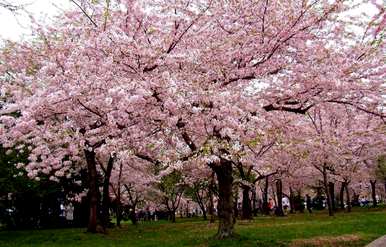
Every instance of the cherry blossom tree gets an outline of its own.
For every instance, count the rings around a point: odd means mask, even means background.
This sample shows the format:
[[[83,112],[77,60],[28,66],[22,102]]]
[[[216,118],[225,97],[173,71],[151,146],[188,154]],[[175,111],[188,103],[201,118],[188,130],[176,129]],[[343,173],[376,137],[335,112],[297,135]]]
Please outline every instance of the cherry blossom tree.
[[[215,173],[218,185],[218,209],[219,223],[217,239],[230,238],[234,233],[232,188],[234,180],[234,168],[240,160],[239,145],[249,143],[258,137],[258,127],[267,120],[273,121],[288,113],[304,115],[319,105],[338,106],[342,105],[385,121],[384,99],[386,68],[382,61],[386,43],[382,37],[384,24],[383,9],[377,5],[380,13],[370,21],[348,21],[346,16],[353,5],[344,1],[256,1],[168,0],[142,1],[127,0],[77,4],[78,9],[66,12],[53,26],[36,26],[37,41],[13,44],[1,54],[2,94],[7,96],[2,112],[0,132],[2,143],[9,147],[22,143],[31,149],[30,162],[26,167],[32,177],[45,173],[54,173],[53,178],[74,173],[81,167],[87,167],[89,177],[90,213],[89,231],[96,231],[98,195],[97,173],[98,155],[108,161],[120,152],[128,151],[135,157],[154,165],[173,168],[173,164],[196,163],[197,167],[207,166]],[[319,161],[317,147],[331,160],[337,156],[333,146],[314,145],[313,160]],[[250,169],[254,151],[249,150],[241,171]],[[7,115],[11,111],[21,112],[18,118]],[[353,27],[364,32],[360,35],[352,33]],[[276,121],[284,128],[287,122]]]
[[[155,184],[157,183],[157,179],[153,171],[153,167],[143,162],[139,162],[135,157],[126,155],[128,153],[121,153],[119,161],[119,166],[115,166],[112,172],[112,178],[109,186],[115,206],[115,210],[118,224],[122,218],[123,207],[130,209],[130,218],[134,225],[137,223],[136,213],[137,209],[144,205],[146,201],[150,200],[152,192],[158,195],[160,194],[155,188]]]

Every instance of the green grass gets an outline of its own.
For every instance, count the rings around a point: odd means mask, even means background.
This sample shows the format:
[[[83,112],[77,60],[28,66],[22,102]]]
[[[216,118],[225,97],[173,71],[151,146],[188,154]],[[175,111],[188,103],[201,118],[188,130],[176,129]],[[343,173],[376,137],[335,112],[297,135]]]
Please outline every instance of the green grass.
[[[83,246],[94,247],[125,246],[152,247],[209,246],[233,246],[237,247],[252,246],[363,246],[380,236],[386,234],[386,209],[363,209],[348,213],[339,213],[334,217],[328,217],[325,211],[313,214],[297,214],[282,218],[261,216],[252,221],[239,221],[236,226],[236,232],[240,235],[237,239],[221,241],[210,238],[215,234],[217,225],[208,223],[198,219],[177,219],[178,222],[174,224],[163,221],[144,223],[136,227],[126,223],[121,229],[116,228],[109,230],[108,234],[93,234],[85,233],[85,229],[74,228],[69,229],[19,231],[0,231],[0,246],[4,247],[17,246],[48,246],[52,247],[67,246]]]

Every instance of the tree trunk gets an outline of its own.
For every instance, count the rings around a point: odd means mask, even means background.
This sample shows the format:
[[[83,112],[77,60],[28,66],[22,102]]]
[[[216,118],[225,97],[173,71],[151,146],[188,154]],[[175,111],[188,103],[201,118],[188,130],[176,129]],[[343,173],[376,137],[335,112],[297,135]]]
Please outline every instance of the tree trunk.
[[[272,191],[272,197],[271,197],[273,201],[275,206],[278,205],[277,200],[277,196],[275,191],[274,190],[273,188]]]
[[[120,201],[121,200],[117,201],[116,210],[116,214],[117,226],[119,227],[121,226],[122,214],[122,210],[121,206]]]
[[[174,209],[172,212],[171,210],[171,219],[172,223],[175,223],[176,221],[176,216],[175,215],[176,213]]]
[[[331,200],[332,210],[335,211],[336,211],[335,196],[335,190],[334,183],[332,182],[330,182],[328,183],[329,187],[329,191]]]
[[[328,180],[326,167],[324,165],[323,168],[323,179],[324,187],[327,199],[327,204],[328,208],[329,216],[333,216],[334,214],[332,206],[332,204],[330,192]]]
[[[340,202],[340,207],[343,211],[345,207],[344,206],[344,195],[346,184],[347,183],[343,182],[341,183],[340,196],[339,194]]]
[[[114,161],[114,157],[110,157],[106,168],[105,173],[103,184],[103,189],[102,208],[102,225],[104,228],[108,227],[108,226],[110,222],[110,216],[109,212],[110,206],[110,200],[109,189],[111,173],[113,168]]]
[[[214,223],[215,222],[214,207],[213,197],[213,193],[210,193],[209,198],[208,212],[210,216],[210,223]]]
[[[99,194],[97,182],[97,173],[95,157],[95,153],[96,152],[85,149],[84,151],[87,163],[88,172],[89,188],[88,194],[89,200],[89,213],[88,226],[87,231],[89,232],[96,233],[97,231],[97,227],[98,209],[97,211],[98,204]]]
[[[250,189],[250,187],[248,186],[243,186],[242,188],[243,192],[242,205],[242,219],[252,219],[252,210],[251,201],[249,197]]]
[[[386,199],[386,181],[385,179],[384,183],[385,197]]]
[[[370,180],[371,186],[371,191],[373,203],[373,207],[377,207],[376,194],[376,180]]]
[[[137,225],[137,221],[136,212],[135,213],[136,209],[136,207],[134,204],[132,207],[131,205],[130,212],[130,220],[131,220],[133,225]]]
[[[236,222],[236,220],[238,216],[238,199],[237,194],[239,193],[235,193],[236,196],[234,196],[233,209],[233,224],[237,223]]]
[[[233,182],[232,167],[232,163],[226,160],[222,159],[218,165],[216,164],[212,165],[211,167],[217,175],[219,191],[218,192],[218,214],[219,222],[218,231],[215,238],[222,239],[229,238],[233,236],[234,232],[233,213],[233,201],[232,188]]]
[[[209,199],[208,212],[210,216],[210,223],[214,223],[215,221],[214,208],[214,204],[213,200],[214,200],[213,196],[214,186],[214,173],[212,173],[209,188]]]
[[[345,188],[346,196],[347,212],[351,212],[351,202],[349,190],[348,184],[347,182]]]
[[[304,213],[305,208],[303,202],[304,204],[304,200],[302,200],[303,196],[302,195],[302,189],[300,189],[302,188],[298,189],[297,193],[297,197],[299,200],[299,205],[298,203],[299,211],[300,213]]]
[[[361,205],[360,204],[359,199],[359,194],[356,194],[354,190],[353,195],[352,205],[357,206]]]
[[[252,210],[253,216],[257,216],[257,208],[256,204],[257,200],[256,189],[257,188],[253,187],[252,192]]]
[[[203,214],[203,218],[206,222],[207,219],[207,216],[205,207],[204,207],[201,209]]]
[[[120,162],[119,172],[118,181],[117,195],[116,199],[117,203],[116,208],[117,226],[119,227],[121,226],[122,214],[121,196],[121,180],[122,174],[123,162]]]
[[[270,210],[268,206],[268,194],[269,182],[269,178],[270,177],[266,176],[265,181],[265,185],[263,195],[263,213],[267,215],[269,215],[269,210]]]
[[[198,204],[203,214],[204,221],[205,220],[207,220],[206,210],[206,206],[204,201],[203,196],[200,195],[199,190],[200,189],[198,189],[194,191],[196,199],[196,203]]]
[[[290,207],[290,212],[291,214],[295,213],[295,212],[294,206],[295,207],[294,203],[295,205],[294,200],[294,195],[292,187],[290,187],[290,195],[289,199]]]
[[[276,181],[277,197],[277,207],[276,212],[275,212],[277,216],[284,216],[283,206],[282,203],[282,199],[283,195],[282,194],[282,181],[283,180],[279,179]]]

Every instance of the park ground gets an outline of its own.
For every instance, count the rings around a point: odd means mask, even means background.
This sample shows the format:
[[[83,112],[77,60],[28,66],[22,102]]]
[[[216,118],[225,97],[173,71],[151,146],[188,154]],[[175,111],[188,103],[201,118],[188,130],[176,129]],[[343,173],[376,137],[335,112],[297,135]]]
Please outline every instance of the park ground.
[[[289,246],[293,247],[302,246],[363,246],[375,239],[386,234],[386,209],[363,209],[356,209],[351,213],[338,213],[333,217],[327,216],[325,211],[315,213],[311,215],[307,213],[291,215],[282,218],[265,216],[256,217],[253,221],[238,221],[236,225],[236,231],[239,235],[236,239],[219,241],[212,238],[216,231],[217,224],[211,224],[198,218],[192,219],[177,219],[178,223],[170,223],[165,221],[149,222],[142,223],[137,226],[126,224],[121,228],[114,228],[109,230],[108,234],[94,234],[86,233],[85,229],[79,228],[44,230],[14,231],[0,231],[0,247],[24,247],[29,246],[38,247],[42,246],[59,247],[69,246],[106,247],[115,246],[156,247],[168,247],[197,246],[201,247],[212,246],[224,247],[269,246]]]

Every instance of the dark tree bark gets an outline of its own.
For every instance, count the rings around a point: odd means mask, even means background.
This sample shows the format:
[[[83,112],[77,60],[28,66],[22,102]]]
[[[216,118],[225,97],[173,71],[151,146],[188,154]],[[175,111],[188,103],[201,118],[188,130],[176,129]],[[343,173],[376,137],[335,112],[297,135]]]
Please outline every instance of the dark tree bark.
[[[303,196],[302,197],[302,192],[301,187],[299,190],[298,188],[297,195],[297,200],[300,200],[296,203],[298,207],[300,213],[304,213],[305,208],[303,202],[304,204],[304,200],[302,200]]]
[[[270,210],[268,206],[268,194],[269,182],[269,178],[268,175],[265,179],[265,185],[263,193],[263,213],[267,215],[269,215],[269,210]]]
[[[345,207],[344,206],[344,195],[346,184],[346,182],[342,182],[341,185],[339,197],[340,201],[340,207],[343,211]]]
[[[205,201],[205,196],[204,194],[205,190],[210,191],[210,188],[208,187],[201,187],[200,184],[194,184],[193,189],[194,196],[193,198],[200,208],[205,221],[206,219],[207,221],[206,212],[206,205],[204,204],[208,204]]]
[[[175,217],[176,212],[172,210],[171,209],[170,214],[172,223],[175,223],[176,221],[176,215]]]
[[[347,182],[345,188],[346,196],[347,212],[351,212],[351,207],[352,209],[350,196],[348,184]]]
[[[186,217],[189,218],[190,218],[189,204],[189,200],[188,203],[186,205],[186,212],[185,210],[186,214]]]
[[[373,203],[373,207],[377,207],[376,194],[376,180],[370,180],[371,187],[371,191]]]
[[[214,204],[213,200],[214,200],[213,196],[214,188],[214,173],[212,173],[212,174],[209,186],[209,199],[208,212],[210,216],[210,223],[214,223],[215,221],[214,208]]]
[[[202,210],[203,214],[203,218],[206,222],[207,218],[207,215],[205,207],[204,206],[204,210]]]
[[[332,182],[330,182],[328,183],[330,196],[332,209],[334,211],[336,211],[335,196],[335,184]]]
[[[205,220],[207,220],[206,208],[205,206],[204,197],[201,193],[200,195],[200,190],[198,187],[197,190],[196,188],[194,192],[196,199],[196,201],[200,208],[203,214],[204,221]]]
[[[223,159],[221,159],[220,164],[214,164],[210,166],[216,174],[218,181],[218,195],[219,199],[218,204],[218,212],[219,224],[218,231],[216,235],[216,239],[224,239],[232,237],[234,234],[233,211],[233,193],[232,187],[233,183],[232,164],[231,162]]]
[[[84,151],[86,159],[88,172],[88,183],[89,189],[88,193],[89,201],[89,216],[87,232],[97,233],[97,228],[98,210],[97,210],[99,198],[99,192],[97,178],[97,172],[96,165],[95,152],[94,151],[90,151],[86,148]]]
[[[253,216],[257,216],[257,200],[256,189],[257,188],[253,187],[252,192],[252,212]]]
[[[129,204],[128,206],[130,211],[129,216],[130,220],[132,221],[133,225],[136,225],[137,223],[136,208],[140,200],[138,195],[135,190],[132,189],[132,185],[130,184],[123,184],[124,188],[125,187],[128,194]],[[169,210],[168,204],[167,206],[168,210]],[[148,216],[147,214],[146,217]]]
[[[360,204],[359,199],[359,194],[356,194],[354,190],[353,195],[352,205],[357,206],[361,205]]]
[[[117,226],[120,227],[121,227],[122,215],[122,207],[120,201],[120,196],[118,199],[117,197],[116,213]],[[119,198],[119,202],[118,200]]]
[[[234,197],[232,198],[234,198],[233,207],[233,224],[237,223],[236,222],[237,217],[238,217],[238,191],[237,192],[237,193],[234,193]]]
[[[295,208],[294,197],[294,193],[292,187],[290,187],[290,194],[289,198],[290,208],[290,212],[291,214],[295,213]]]
[[[176,212],[179,207],[181,198],[183,193],[183,190],[176,192],[175,196],[170,196],[172,197],[165,196],[164,199],[164,204],[165,204],[169,214],[170,218],[173,224],[174,223],[176,222],[176,218],[175,216]],[[181,219],[182,217],[182,211],[181,213]]]
[[[105,172],[103,184],[103,189],[102,208],[102,225],[104,228],[108,227],[108,226],[110,222],[110,216],[109,212],[110,206],[110,199],[109,190],[111,173],[113,168],[114,162],[114,158],[110,156],[106,169],[104,170]]]
[[[330,192],[329,185],[328,181],[327,170],[326,166],[323,166],[322,172],[323,176],[323,180],[324,188],[326,194],[327,200],[327,204],[328,208],[329,216],[333,216],[334,214],[333,210],[331,197]]]
[[[312,209],[312,201],[310,195],[307,194],[306,197],[306,205],[307,209],[310,214],[313,212]]]
[[[386,179],[384,182],[384,186],[385,194],[386,196]]]
[[[119,227],[121,226],[122,214],[121,196],[121,182],[122,172],[123,164],[124,163],[120,162],[119,173],[118,181],[118,185],[116,197],[116,208],[117,226]]]
[[[242,188],[243,192],[242,205],[242,219],[248,219],[248,220],[252,219],[252,210],[251,201],[249,196],[250,192],[250,187],[248,186],[243,186]]]
[[[137,225],[138,220],[137,222],[136,211],[135,213],[136,209],[136,205],[134,204],[135,205],[131,205],[130,210],[130,220],[131,220],[133,225]]]
[[[277,207],[276,212],[275,212],[277,216],[284,216],[284,214],[282,202],[283,195],[282,190],[282,181],[283,180],[279,179],[276,181],[277,199]]]
[[[215,221],[214,209],[213,196],[212,192],[210,192],[209,197],[208,212],[208,213],[210,216],[210,223],[214,223]]]

